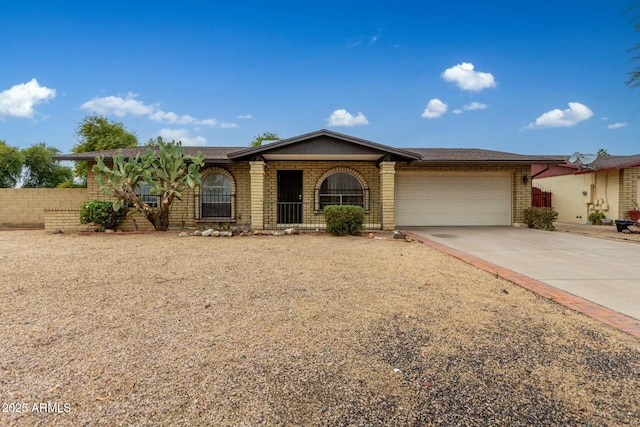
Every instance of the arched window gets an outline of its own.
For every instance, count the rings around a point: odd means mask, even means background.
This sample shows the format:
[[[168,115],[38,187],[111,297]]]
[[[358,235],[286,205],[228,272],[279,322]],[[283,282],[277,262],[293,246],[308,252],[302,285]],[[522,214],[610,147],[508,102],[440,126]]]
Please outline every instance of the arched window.
[[[135,193],[143,203],[144,201],[150,208],[155,208],[159,206],[159,199],[161,197],[157,194],[151,194],[150,191],[152,187],[150,184],[141,184],[135,191]]]
[[[201,218],[206,219],[231,218],[232,214],[232,188],[230,179],[224,173],[218,172],[214,172],[207,175],[202,179],[200,187]]]
[[[360,181],[352,174],[345,172],[338,172],[330,175],[323,181],[319,189],[318,196],[319,207],[321,211],[326,205],[356,205],[365,207],[365,191]]]

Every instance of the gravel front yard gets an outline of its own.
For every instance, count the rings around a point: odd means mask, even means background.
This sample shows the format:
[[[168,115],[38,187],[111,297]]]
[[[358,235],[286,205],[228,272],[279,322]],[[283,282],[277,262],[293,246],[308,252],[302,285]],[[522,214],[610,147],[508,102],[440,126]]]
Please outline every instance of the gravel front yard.
[[[48,234],[43,231],[0,231],[0,425],[20,426],[141,425],[315,426],[496,425],[640,425],[640,342],[426,246],[413,242],[322,235],[176,238],[176,233],[115,235]]]

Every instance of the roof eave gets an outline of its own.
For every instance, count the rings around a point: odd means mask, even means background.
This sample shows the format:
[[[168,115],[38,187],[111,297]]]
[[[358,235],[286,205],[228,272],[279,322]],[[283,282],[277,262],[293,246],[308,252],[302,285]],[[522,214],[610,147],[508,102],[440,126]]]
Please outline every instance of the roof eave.
[[[523,164],[527,165],[534,164],[561,164],[562,162],[534,159],[526,159],[522,160],[508,159],[504,160],[498,159],[480,159],[476,160],[466,159],[440,159],[436,160],[428,159],[423,159],[416,162],[420,164],[488,164]]]

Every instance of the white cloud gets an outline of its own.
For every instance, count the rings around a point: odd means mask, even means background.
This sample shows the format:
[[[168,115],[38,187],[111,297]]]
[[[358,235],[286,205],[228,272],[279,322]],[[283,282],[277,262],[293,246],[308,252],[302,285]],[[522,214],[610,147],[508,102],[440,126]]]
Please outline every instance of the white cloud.
[[[377,42],[381,35],[381,29],[379,29],[376,34],[377,35],[372,36],[372,37],[369,44],[373,44]]]
[[[452,111],[452,113],[457,114],[463,114],[464,111],[468,111],[481,110],[488,108],[488,105],[477,102],[472,102],[470,103],[465,105],[461,108],[456,109]]]
[[[124,98],[119,96],[97,97],[83,104],[80,108],[86,110],[92,111],[103,115],[112,114],[118,117],[123,117],[128,114],[138,116],[145,115],[151,120],[161,123],[200,126],[219,127],[226,128],[238,126],[234,124],[224,123],[219,123],[215,118],[203,119],[198,119],[190,115],[179,115],[173,112],[166,112],[159,109],[157,104],[148,105],[136,99],[137,95],[130,92]]]
[[[248,115],[238,115],[237,118],[240,119],[251,119],[253,118],[251,114],[246,114]]]
[[[123,117],[128,114],[139,115],[151,114],[155,110],[155,106],[151,105],[146,105],[142,102],[135,99],[138,95],[129,92],[125,98],[114,96],[103,97],[99,98],[97,97],[81,105],[81,109],[92,111],[103,115],[112,114],[118,117]]]
[[[29,82],[12,86],[11,88],[0,92],[0,118],[3,116],[8,116],[24,118],[32,118],[35,113],[34,106],[52,99],[56,97],[56,90],[41,86],[39,84],[35,78],[29,81]]]
[[[588,119],[593,116],[593,112],[586,106],[577,102],[568,102],[569,108],[564,110],[555,109],[545,113],[538,117],[535,122],[530,123],[526,128],[529,129],[548,128],[559,127],[572,127],[579,123]]]
[[[149,114],[149,119],[157,122],[171,124],[191,125],[200,126],[205,126],[214,127],[218,125],[218,121],[215,119],[205,119],[203,120],[197,119],[189,115],[184,115],[180,116],[175,113],[171,112],[166,112],[159,110]]]
[[[616,129],[620,128],[625,127],[629,124],[625,122],[619,122],[617,123],[611,124],[607,126],[607,129]]]
[[[488,105],[477,102],[472,102],[463,106],[463,109],[467,111],[480,110],[487,109]]]
[[[473,63],[462,63],[447,69],[440,76],[446,81],[456,83],[460,89],[472,91],[480,91],[487,88],[495,87],[496,85],[493,75],[489,73],[475,71]]]
[[[220,122],[218,126],[221,128],[225,129],[234,128],[238,128],[239,126],[235,123],[229,122],[231,123],[225,122]]]
[[[181,141],[184,146],[202,146],[206,145],[207,141],[205,137],[199,136],[191,137],[187,129],[165,129],[167,128],[159,130],[158,135],[160,136],[165,140],[172,141],[170,140]]]
[[[437,118],[441,116],[446,113],[448,107],[447,104],[436,98],[429,101],[424,111],[421,116],[429,119]]]
[[[359,125],[366,125],[370,123],[368,121],[361,111],[355,117],[345,109],[339,109],[335,110],[327,120],[328,126],[342,126],[351,127]]]

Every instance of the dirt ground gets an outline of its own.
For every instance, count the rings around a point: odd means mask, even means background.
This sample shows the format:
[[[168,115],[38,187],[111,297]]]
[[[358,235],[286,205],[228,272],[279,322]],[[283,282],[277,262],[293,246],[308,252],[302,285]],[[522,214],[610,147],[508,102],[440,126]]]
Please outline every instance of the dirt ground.
[[[140,425],[290,426],[557,425],[640,425],[640,341],[418,243],[394,240],[381,233],[378,239],[308,235],[232,237],[176,237],[176,233],[128,234],[49,234],[43,231],[0,231],[0,425],[21,426]]]
[[[613,240],[627,241],[633,243],[640,243],[640,234],[637,233],[633,234],[626,234],[621,232],[617,232],[617,229],[615,225],[589,225],[577,224],[555,223],[556,231],[562,232],[566,232],[588,236]]]

